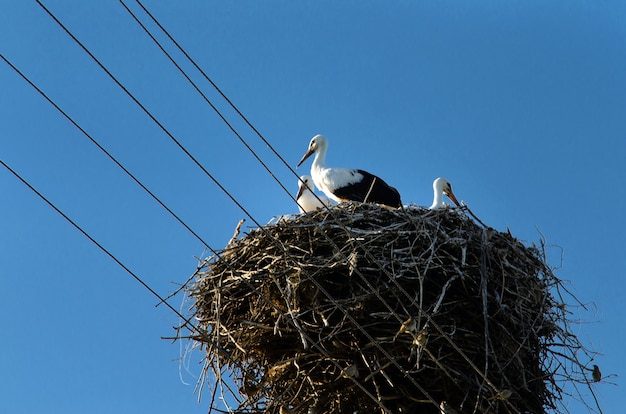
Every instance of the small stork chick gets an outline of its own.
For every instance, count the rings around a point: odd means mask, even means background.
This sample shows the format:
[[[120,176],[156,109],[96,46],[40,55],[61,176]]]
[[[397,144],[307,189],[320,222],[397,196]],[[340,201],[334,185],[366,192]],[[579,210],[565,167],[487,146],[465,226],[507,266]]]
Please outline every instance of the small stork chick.
[[[429,209],[434,210],[443,208],[447,206],[447,204],[443,202],[443,195],[445,194],[456,206],[461,207],[454,194],[452,191],[452,187],[449,181],[444,178],[440,177],[435,179],[433,183],[434,197],[433,203]]]
[[[396,189],[390,186],[382,179],[366,171],[358,169],[337,168],[327,167],[325,163],[325,157],[328,146],[328,140],[323,135],[316,135],[311,140],[307,151],[299,162],[297,168],[312,154],[316,154],[311,167],[311,175],[317,188],[322,191],[330,198],[338,202],[352,201],[376,203],[393,208],[401,208],[401,202],[400,195]]]
[[[312,190],[313,182],[311,177],[307,175],[304,175],[299,178],[298,183],[299,187],[296,199],[299,206],[300,213],[308,212],[323,208],[323,207],[332,205],[331,201],[326,197],[322,196],[316,197]]]

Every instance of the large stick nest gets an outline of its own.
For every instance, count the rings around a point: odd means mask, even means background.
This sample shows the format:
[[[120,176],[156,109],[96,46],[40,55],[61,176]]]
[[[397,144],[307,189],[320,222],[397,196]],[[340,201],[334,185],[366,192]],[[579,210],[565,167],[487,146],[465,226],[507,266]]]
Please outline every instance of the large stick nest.
[[[463,213],[453,210],[431,211],[412,206],[405,211],[364,204],[347,204],[325,211],[283,218],[231,242],[225,250],[204,262],[189,290],[194,303],[193,312],[202,333],[193,337],[206,351],[206,364],[222,387],[236,384],[225,404],[238,406],[234,412],[265,413],[454,413],[542,413],[556,405],[561,389],[555,384],[549,348],[555,336],[562,335],[563,308],[549,291],[558,282],[545,262],[542,250],[521,244],[512,235],[479,226]]]

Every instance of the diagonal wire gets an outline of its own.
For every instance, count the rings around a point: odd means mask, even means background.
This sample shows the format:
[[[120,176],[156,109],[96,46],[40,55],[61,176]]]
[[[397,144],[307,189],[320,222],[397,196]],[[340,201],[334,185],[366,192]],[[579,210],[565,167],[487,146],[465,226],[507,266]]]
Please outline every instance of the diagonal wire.
[[[258,136],[286,167],[297,177],[298,175],[283,158],[265,138],[254,126],[237,107],[225,94],[217,85],[202,69],[188,53],[180,45],[139,0],[135,1],[178,49],[212,86],[241,118]]]
[[[236,204],[241,210],[259,226],[261,226],[241,203],[213,176],[167,128],[139,101],[88,49],[79,39],[75,37],[63,23],[48,9],[42,4],[40,0],[35,0],[40,6],[65,32],[69,36],[81,47],[116,84],[119,87],[140,107],[143,111],[179,148],[191,160],[199,167],[204,174],[208,176],[219,189],[230,198],[232,202]]]
[[[297,202],[291,193],[275,175],[267,165],[256,153],[219,110],[193,81],[161,44],[143,24],[124,2],[123,0],[119,0],[122,5],[135,21],[153,41],[159,48],[162,52],[172,63],[193,87],[196,91],[213,110],[239,140],[248,150],[265,169],[271,176],[293,200]],[[241,115],[242,114],[237,111]]]
[[[188,225],[165,204],[137,178],[126,168],[109,152],[94,138],[86,131],[71,117],[44,92],[36,85],[22,72],[8,60],[5,56],[0,53],[0,58],[6,63],[33,88],[44,98],[74,126],[125,173],[138,185],[146,192],[160,205],[182,225],[198,240],[206,247],[210,249],[214,253],[216,252]]]
[[[60,215],[68,222],[115,262],[131,276],[142,286],[163,303],[180,318],[184,321],[184,326],[192,332],[195,332],[202,336],[203,332],[198,328],[169,303],[136,274],[126,266],[108,250],[90,235],[81,227],[49,200],[26,180],[2,160],[0,160],[0,164],[4,167],[33,192]]]

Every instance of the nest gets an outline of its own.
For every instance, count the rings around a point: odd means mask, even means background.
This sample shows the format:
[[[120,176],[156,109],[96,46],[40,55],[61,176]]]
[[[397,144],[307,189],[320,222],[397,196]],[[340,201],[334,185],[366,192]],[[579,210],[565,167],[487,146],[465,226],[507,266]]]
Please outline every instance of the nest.
[[[399,211],[366,204],[343,204],[326,211],[288,217],[249,232],[246,236],[232,241],[222,253],[204,261],[188,291],[193,301],[192,310],[200,332],[192,339],[204,349],[206,373],[212,372],[227,395],[221,397],[230,412],[253,413],[542,413],[555,407],[561,392],[554,374],[564,364],[555,364],[551,347],[557,338],[569,337],[563,329],[564,307],[550,292],[559,282],[546,264],[542,249],[525,246],[510,234],[479,226],[460,210],[431,211],[415,206]]]

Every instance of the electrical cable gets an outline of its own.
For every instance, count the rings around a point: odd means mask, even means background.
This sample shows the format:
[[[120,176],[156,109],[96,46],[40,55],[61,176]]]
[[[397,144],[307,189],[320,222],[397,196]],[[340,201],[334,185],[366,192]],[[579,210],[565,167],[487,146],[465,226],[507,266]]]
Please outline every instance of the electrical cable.
[[[135,21],[153,41],[158,46],[161,51],[172,63],[193,87],[196,91],[213,110],[239,140],[265,169],[268,173],[282,188],[297,204],[297,201],[291,193],[275,175],[267,165],[249,145],[219,110],[193,81],[161,44],[143,24],[124,2],[123,0],[119,0],[122,5]]]
[[[60,215],[77,230],[123,269],[139,283],[143,287],[147,290],[161,302],[159,303],[164,303],[168,308],[184,321],[184,325],[191,333],[195,332],[202,336],[204,333],[200,330],[162,297],[135,273],[126,266],[115,256],[68,216],[49,200],[17,172],[0,159],[0,164],[16,177],[20,182],[26,186],[50,207]]]
[[[43,97],[76,128],[86,137],[102,152],[112,161],[138,185],[147,193],[171,215],[183,226],[198,240],[206,247],[214,253],[216,253],[200,236],[151,191],[134,175],[126,168],[109,152],[94,138],[86,131],[44,92],[36,85],[22,72],[7,59],[4,55],[0,54],[0,58],[6,63],[33,88]]]

